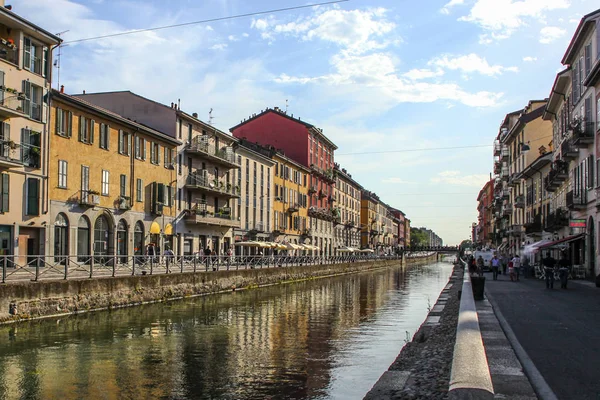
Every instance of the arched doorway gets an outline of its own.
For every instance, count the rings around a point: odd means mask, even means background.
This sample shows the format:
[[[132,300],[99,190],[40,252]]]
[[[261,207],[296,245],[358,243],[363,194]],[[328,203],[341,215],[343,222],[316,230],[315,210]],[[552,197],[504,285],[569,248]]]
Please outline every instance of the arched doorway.
[[[90,224],[89,219],[85,216],[81,216],[78,222],[77,239],[77,254],[78,262],[88,263],[90,258],[91,251],[90,250]]]
[[[135,225],[134,232],[134,238],[133,242],[134,250],[134,255],[139,256],[144,255],[144,227],[142,222],[138,221]]]
[[[597,275],[595,268],[596,260],[596,249],[595,228],[594,221],[592,216],[590,216],[587,225],[588,229],[589,257],[589,265],[590,277],[593,278]]]
[[[64,213],[59,213],[56,218],[54,225],[54,248],[55,262],[63,264],[66,262],[66,258],[69,254],[68,245],[68,233],[69,227],[67,218]]]
[[[109,254],[110,256],[111,244],[113,237],[113,233],[110,226],[108,218],[104,215],[100,215],[96,220],[94,226],[94,237],[93,250],[96,261],[104,264],[108,259]]]
[[[117,225],[117,254],[119,262],[123,264],[127,263],[128,249],[128,228],[126,223],[122,218]]]

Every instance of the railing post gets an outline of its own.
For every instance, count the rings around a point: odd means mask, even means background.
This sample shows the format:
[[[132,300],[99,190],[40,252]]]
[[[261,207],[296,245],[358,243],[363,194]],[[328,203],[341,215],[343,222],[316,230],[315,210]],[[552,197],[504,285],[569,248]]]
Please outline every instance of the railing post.
[[[116,256],[113,256],[112,265],[112,277],[115,277],[116,275],[116,266],[117,260]]]
[[[184,258],[182,255],[180,258],[180,273],[183,273],[184,267]]]
[[[206,256],[205,255],[206,260],[205,258],[205,267],[207,272],[209,271],[210,257]]]
[[[90,257],[90,261],[89,259],[90,265],[90,276],[89,274],[90,280],[93,276],[94,262],[94,261],[93,257]]]
[[[170,262],[169,257],[165,257],[166,268],[166,272],[164,273],[168,274],[169,272],[169,264]]]
[[[194,254],[193,259],[193,272],[196,273],[197,267],[197,258]]]
[[[65,263],[64,270],[64,280],[67,280],[68,278],[68,263]],[[38,272],[36,269],[36,282],[37,280],[37,272]]]
[[[2,268],[2,283],[4,283],[6,282],[6,278],[7,260],[7,256],[5,256],[3,257]]]
[[[150,257],[150,275],[153,275],[153,257]]]
[[[132,258],[132,276],[135,276],[136,257],[135,254]]]
[[[37,283],[39,276],[39,257],[36,257],[35,263],[35,277],[34,279]],[[66,280],[66,277],[65,278]]]

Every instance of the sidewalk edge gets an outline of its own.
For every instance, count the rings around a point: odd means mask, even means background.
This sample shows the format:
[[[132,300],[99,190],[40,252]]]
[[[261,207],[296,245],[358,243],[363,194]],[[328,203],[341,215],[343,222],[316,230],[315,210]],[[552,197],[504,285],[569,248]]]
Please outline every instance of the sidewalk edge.
[[[509,324],[504,317],[499,308],[493,296],[486,292],[485,294],[492,306],[499,323],[514,351],[523,368],[523,369],[531,384],[537,396],[543,400],[559,400],[521,345]]]

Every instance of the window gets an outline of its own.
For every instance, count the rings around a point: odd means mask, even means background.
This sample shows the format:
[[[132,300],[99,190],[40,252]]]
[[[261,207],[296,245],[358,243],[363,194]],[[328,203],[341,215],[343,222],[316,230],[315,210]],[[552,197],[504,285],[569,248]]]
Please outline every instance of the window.
[[[166,147],[164,147],[164,167],[167,168],[171,169],[173,168],[173,164],[175,157],[175,151]]]
[[[59,160],[58,163],[58,187],[61,188],[66,189],[67,187],[67,161],[63,160]]]
[[[159,164],[160,145],[157,143],[150,142],[151,154],[151,163],[155,164]]]
[[[0,176],[0,213],[5,213],[9,211],[10,185],[10,176],[3,172]]]
[[[192,141],[192,124],[188,124],[188,139],[187,139],[190,144]]]
[[[182,173],[182,161],[183,163],[182,156],[183,158],[182,154],[179,154],[178,157],[178,174],[181,175]]]
[[[22,81],[22,90],[25,95],[25,99],[22,100],[23,108],[23,112],[33,119],[37,121],[45,122],[45,112],[43,112],[43,108],[47,106],[46,96],[44,96],[44,89],[41,87],[33,84],[29,81]]]
[[[61,109],[56,107],[56,134],[66,137],[71,137],[72,133],[72,113],[66,110]]]
[[[119,130],[119,135],[118,152],[123,155],[127,155],[127,156],[131,155],[130,146],[131,148],[131,134],[125,132],[121,130]]]
[[[109,148],[109,126],[106,124],[101,123],[100,126],[100,137],[99,144],[100,148],[108,150]]]
[[[26,200],[27,198],[26,207],[26,215],[30,215],[35,216],[39,215],[39,189],[40,183],[39,179],[35,178],[27,178],[27,191]]]
[[[94,139],[94,129],[95,121],[87,118],[83,116],[79,116],[79,141],[89,144],[93,143]]]
[[[126,197],[127,193],[127,179],[126,175],[122,174],[120,176],[120,196],[122,197]]]
[[[591,63],[592,49],[592,44],[590,43],[585,46],[584,50],[585,64],[585,76],[587,77],[591,71],[592,61]]]
[[[138,136],[135,136],[134,141],[134,157],[137,159],[142,159],[143,151],[143,139]]]
[[[21,131],[21,142],[22,160],[25,165],[35,168],[39,168],[40,166],[41,151],[40,146],[40,132],[33,131],[29,129],[23,128]]]
[[[138,178],[136,182],[136,201],[139,202],[143,202],[143,180]]]
[[[102,170],[101,192],[102,196],[108,196],[109,194],[109,171],[105,170]]]
[[[24,37],[24,41],[23,68],[46,77],[48,70],[48,48],[38,44],[28,37]]]

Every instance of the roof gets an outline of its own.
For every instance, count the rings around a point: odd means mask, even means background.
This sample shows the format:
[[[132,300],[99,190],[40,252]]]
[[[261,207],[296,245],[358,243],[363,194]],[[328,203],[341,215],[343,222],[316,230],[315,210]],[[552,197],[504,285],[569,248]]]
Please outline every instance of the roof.
[[[549,164],[552,160],[552,156],[553,156],[552,152],[548,152],[542,155],[541,155],[529,165],[525,169],[515,176],[516,179],[528,179],[532,177],[536,174],[541,171],[542,168]]]
[[[57,44],[61,43],[63,40],[59,37],[42,28],[28,20],[13,12],[9,10],[5,7],[0,7],[0,14],[4,14],[10,18],[17,20],[22,23],[28,26],[38,33],[44,35]]]
[[[238,150],[238,154],[240,154],[240,150],[251,154],[255,157],[261,160],[266,164],[269,164],[270,166],[274,165],[274,161],[267,155],[269,154],[264,154],[253,149],[239,142],[236,148]]]
[[[550,114],[554,114],[554,112],[562,97],[567,96],[564,92],[569,81],[570,77],[570,67],[568,67],[556,74],[548,100],[545,111],[542,116],[544,120],[551,120]]]
[[[323,130],[311,124],[301,120],[300,118],[294,118],[293,114],[289,115],[284,111],[282,111],[278,108],[266,108],[266,109],[257,114],[252,115],[251,117],[230,128],[229,131],[231,132],[236,129],[269,113],[273,113],[277,115],[288,119],[294,122],[302,125],[311,130],[328,143],[335,150],[339,148],[321,132]]]
[[[199,123],[212,130],[211,133],[216,133],[221,135],[227,138],[227,139],[236,141],[238,139],[225,132],[220,130],[209,124],[177,108],[173,108],[169,106],[159,102],[143,96],[133,92],[129,90],[123,90],[121,91],[116,91],[98,92],[88,93],[73,95],[75,97],[82,98],[89,95],[100,95],[121,94],[125,93],[130,95],[152,103],[159,106],[172,110],[178,115]]]
[[[504,142],[508,140],[512,136],[516,133],[520,132],[524,128],[526,124],[536,119],[541,117],[545,111],[546,105],[537,108],[529,112],[525,112],[530,108],[533,103],[540,103],[542,102],[547,103],[547,100],[532,100],[528,102],[528,106],[523,109],[516,122],[505,137],[501,140]]]
[[[595,18],[600,17],[600,9],[596,10],[582,17],[574,34],[561,61],[562,65],[570,65],[574,56],[576,56],[575,51],[579,47],[579,43],[588,31],[593,28]]]
[[[175,145],[180,145],[181,142],[166,134],[149,127],[138,122],[133,121],[113,112],[86,101],[78,97],[74,96],[52,89],[51,94],[52,98],[57,98],[63,101],[68,102],[80,107],[88,109],[106,118],[110,118],[126,125],[132,126],[142,130],[163,140],[171,143]]]
[[[363,189],[362,185],[352,178],[351,175],[346,172],[336,163],[335,165],[334,163],[334,169],[339,177],[347,181],[356,186],[359,190]]]

